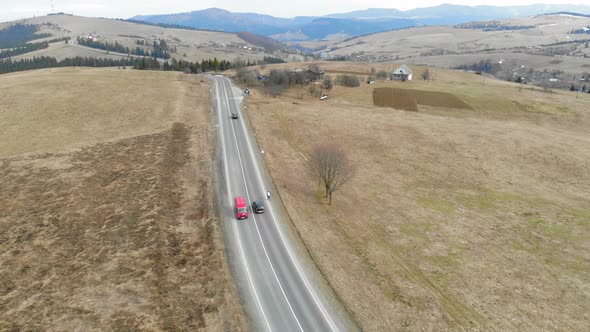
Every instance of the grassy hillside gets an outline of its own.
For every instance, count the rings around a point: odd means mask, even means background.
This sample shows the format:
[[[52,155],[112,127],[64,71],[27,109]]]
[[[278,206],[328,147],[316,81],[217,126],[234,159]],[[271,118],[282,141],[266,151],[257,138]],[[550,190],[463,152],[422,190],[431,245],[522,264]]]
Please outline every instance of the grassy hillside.
[[[119,331],[142,330],[246,330],[247,324],[225,261],[218,223],[213,203],[212,161],[214,141],[209,131],[208,84],[190,76],[174,73],[105,69],[62,68],[0,75],[0,103],[4,105],[0,114],[0,269],[0,330]]]
[[[164,39],[170,47],[175,47],[176,52],[170,55],[178,60],[200,61],[206,59],[218,58],[232,61],[238,58],[254,60],[259,60],[271,54],[263,49],[240,38],[237,34],[220,32],[165,28],[116,20],[65,15],[52,15],[32,18],[20,21],[18,23],[41,25],[40,33],[49,33],[54,36],[46,39],[69,36],[74,40],[79,36],[95,35],[98,41],[112,43],[116,42],[126,47],[134,49],[138,46],[137,42],[142,41],[149,45],[155,40]],[[35,54],[28,54],[24,57],[41,56],[50,56],[58,58],[79,56],[112,57],[120,57],[113,54],[107,54],[103,51],[80,47],[74,43],[67,45],[61,42],[61,46],[35,52]],[[10,23],[0,24],[0,29],[7,27]]]
[[[561,15],[544,15],[535,17],[503,20],[466,25],[462,27],[434,26],[404,29],[374,34],[333,43],[326,43],[324,51],[331,57],[346,56],[353,60],[392,61],[418,65],[422,64],[446,68],[472,64],[484,60],[490,60],[496,64],[502,63],[498,68],[501,72],[499,76],[503,79],[513,78],[518,75],[527,77],[529,81],[537,81],[543,78],[556,77],[565,80],[573,80],[573,74],[580,78],[582,73],[590,71],[588,67],[590,52],[590,48],[586,47],[586,42],[590,41],[590,34],[572,34],[568,32],[590,26],[590,18]],[[318,48],[318,43],[303,46]],[[537,71],[534,75],[528,71]]]
[[[590,175],[587,171],[590,160],[589,111],[590,95],[559,91],[550,93],[476,75],[430,68],[434,81],[380,82],[355,88],[335,87],[324,102],[309,96],[306,88],[289,90],[284,96],[270,99],[257,90],[247,101],[247,112],[282,200],[291,218],[321,269],[363,328],[368,331],[435,330],[586,330],[590,327],[586,315],[590,308],[590,295],[585,286],[590,277],[590,208]],[[333,206],[328,206],[307,165],[309,153],[316,142],[333,142],[343,147],[356,167],[356,175],[334,195]],[[465,102],[471,109],[453,108],[442,98],[438,104],[418,105],[418,113],[372,106],[372,90],[376,87],[411,89],[413,94],[442,92]],[[368,74],[372,65],[378,70],[390,68],[386,65],[326,63],[319,65],[333,76],[345,71]],[[413,67],[416,78],[425,68]]]

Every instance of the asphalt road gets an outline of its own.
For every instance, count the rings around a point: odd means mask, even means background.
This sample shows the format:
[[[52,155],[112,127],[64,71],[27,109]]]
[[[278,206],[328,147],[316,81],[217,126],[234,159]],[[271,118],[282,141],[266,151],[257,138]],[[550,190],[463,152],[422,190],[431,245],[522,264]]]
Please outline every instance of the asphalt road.
[[[241,300],[244,304],[255,331],[335,331],[356,330],[349,317],[339,309],[332,292],[318,281],[316,267],[301,257],[301,252],[293,243],[293,235],[282,219],[282,207],[276,197],[266,200],[266,192],[270,187],[256,142],[249,133],[240,108],[242,96],[240,90],[233,87],[230,80],[224,77],[212,76],[216,103],[216,121],[220,150],[217,167],[222,169],[218,171],[218,188],[222,221],[224,225],[224,237],[232,272],[239,288]],[[233,212],[233,200],[234,196],[244,196],[249,206],[249,219],[237,220]],[[253,214],[250,203],[255,200],[264,201],[266,212],[262,214]],[[239,113],[239,119],[231,119],[231,112]]]

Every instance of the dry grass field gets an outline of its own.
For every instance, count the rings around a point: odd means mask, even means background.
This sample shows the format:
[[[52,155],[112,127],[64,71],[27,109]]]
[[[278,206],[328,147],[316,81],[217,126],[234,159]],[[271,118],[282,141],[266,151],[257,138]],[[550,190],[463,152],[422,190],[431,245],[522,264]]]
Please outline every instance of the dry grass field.
[[[208,84],[183,74],[109,69],[62,68],[19,73],[0,76],[0,220],[0,331],[152,331],[247,330],[248,325],[226,264],[218,220],[215,214],[212,169],[214,138],[210,131]]]
[[[590,95],[561,91],[550,93],[472,74],[430,69],[435,81],[381,82],[356,88],[335,87],[324,102],[293,90],[278,98],[267,97],[256,91],[247,101],[247,115],[265,154],[265,159],[289,214],[321,270],[364,330],[371,331],[463,330],[586,331],[590,328],[590,204]],[[306,158],[315,143],[328,141],[342,145],[357,168],[356,175],[334,197],[333,206],[328,206],[308,168]],[[474,109],[458,109],[434,105],[418,105],[418,113],[372,106],[372,91],[376,86],[449,93]],[[320,66],[333,76],[340,72],[368,73],[372,65],[325,63]],[[414,67],[414,77],[418,77],[423,68]]]

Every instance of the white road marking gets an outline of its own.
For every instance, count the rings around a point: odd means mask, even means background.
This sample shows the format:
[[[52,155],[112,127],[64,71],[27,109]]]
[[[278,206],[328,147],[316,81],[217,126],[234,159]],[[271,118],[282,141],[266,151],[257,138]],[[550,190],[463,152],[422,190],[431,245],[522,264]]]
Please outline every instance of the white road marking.
[[[254,220],[254,224],[256,228],[263,250],[268,261],[274,276],[285,299],[290,309],[290,310],[298,325],[298,326],[302,332],[304,331],[285,292],[280,281],[272,263],[261,236],[256,220],[255,214],[252,212],[252,217]],[[231,122],[232,129],[234,140],[236,144],[236,148],[238,151],[238,158],[242,172],[242,176],[244,183],[246,187],[246,194],[248,198],[248,202],[252,201],[251,200],[249,193],[247,182],[245,177],[245,173],[242,160],[239,151],[239,147],[235,130],[233,122]],[[225,88],[224,90],[227,99],[227,91]],[[228,108],[229,114],[232,111]]]
[[[255,287],[253,283],[249,267],[244,254],[243,248],[239,234],[237,230],[236,222],[232,219],[233,228],[237,239],[241,257],[245,267],[249,284],[254,295],[259,309],[262,314],[264,320],[268,331],[272,332],[269,322],[263,309],[258,295]],[[227,156],[223,132],[223,127],[221,124],[222,119],[221,116],[221,107],[218,84],[217,80],[215,80],[216,90],[216,96],[218,103],[218,116],[219,126],[221,129],[221,138],[222,148],[224,159],[224,168],[226,180],[226,187],[228,195],[228,199],[230,206],[232,203],[231,196],[231,190],[229,178],[229,172],[227,162]]]
[[[290,249],[280,228],[277,223],[271,208],[269,209],[274,224],[278,231],[282,242],[286,249],[292,262],[305,285],[308,291],[324,317],[334,332],[338,331],[336,325],[328,314],[322,303],[319,300],[301,271],[301,270]],[[264,183],[261,176],[255,156],[252,149],[252,146],[249,139],[249,135],[245,134],[248,147],[252,156],[259,182],[264,189]],[[243,128],[246,128],[243,122],[243,116],[239,120]],[[239,110],[239,105],[234,101],[238,110]],[[270,201],[268,202],[269,206],[270,206]],[[226,80],[230,80],[226,78]]]

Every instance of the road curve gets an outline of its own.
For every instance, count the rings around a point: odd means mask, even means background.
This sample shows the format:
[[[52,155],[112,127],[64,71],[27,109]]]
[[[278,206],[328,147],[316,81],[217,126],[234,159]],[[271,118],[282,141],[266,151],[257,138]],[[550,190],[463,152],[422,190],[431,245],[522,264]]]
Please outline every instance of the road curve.
[[[219,76],[211,76],[213,81],[216,116],[216,125],[219,141],[217,169],[220,214],[222,219],[227,253],[232,273],[240,291],[240,296],[255,331],[349,331],[358,329],[331,291],[320,278],[315,266],[303,257],[293,242],[293,235],[283,221],[281,215],[282,208],[279,200],[266,200],[266,190],[271,188],[255,141],[249,133],[240,108],[242,98],[241,91],[232,86],[230,79]],[[265,204],[266,212],[262,214],[253,214],[249,205],[249,218],[245,220],[237,220],[233,213],[233,200],[234,196],[244,196],[248,204],[255,200],[261,200]],[[231,112],[239,113],[239,119],[231,119]]]

